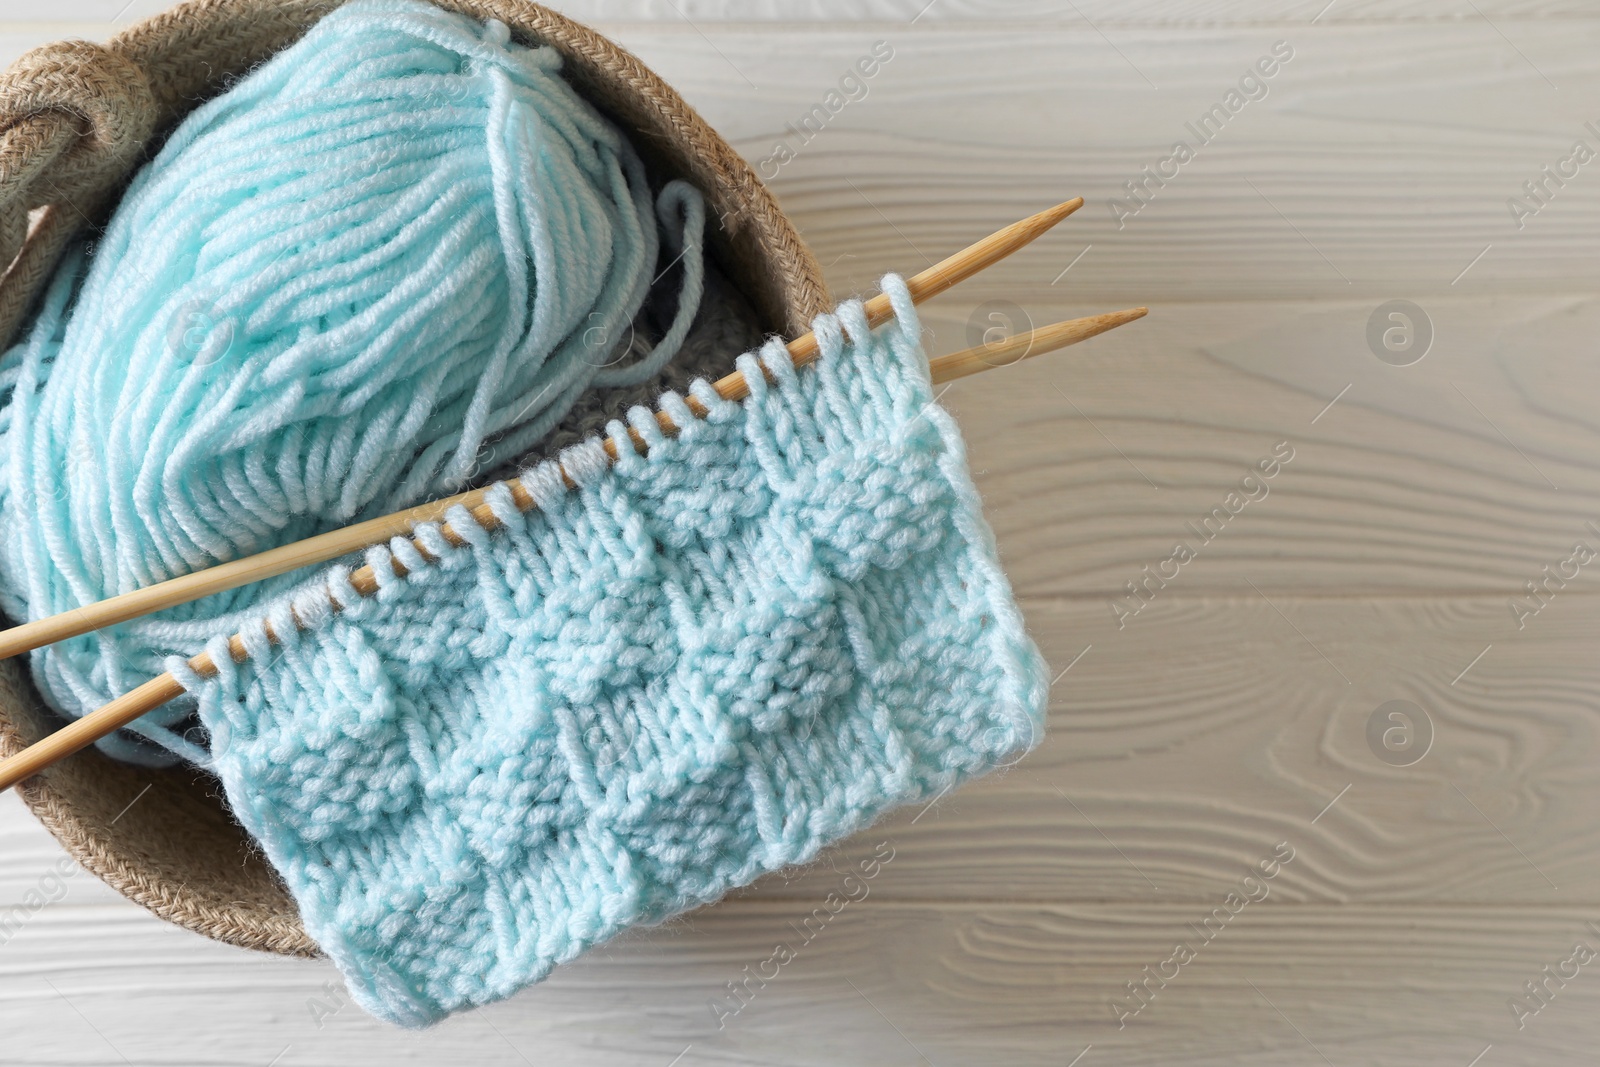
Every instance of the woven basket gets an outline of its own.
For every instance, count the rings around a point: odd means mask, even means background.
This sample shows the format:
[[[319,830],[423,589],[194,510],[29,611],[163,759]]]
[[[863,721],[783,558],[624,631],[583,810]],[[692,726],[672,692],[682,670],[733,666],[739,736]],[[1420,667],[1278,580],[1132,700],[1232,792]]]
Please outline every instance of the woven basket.
[[[10,265],[0,280],[0,343],[11,340],[63,251],[86,227],[100,221],[150,146],[193,107],[296,39],[343,0],[196,0],[134,26],[105,45],[68,41],[35,49],[0,76],[0,261]],[[91,748],[19,786],[22,798],[75,859],[122,894],[171,922],[230,944],[291,955],[319,954],[275,874],[225,808],[217,781],[189,768],[154,771],[117,763]],[[654,174],[687,178],[704,191],[721,230],[712,239],[712,256],[738,284],[770,331],[796,336],[831,305],[818,264],[752,170],[669,86],[614,43],[544,7],[521,0],[438,0],[440,6],[509,24],[517,41],[552,45],[563,53],[571,82],[627,131]],[[62,725],[40,700],[20,660],[0,661],[0,756],[10,755]]]

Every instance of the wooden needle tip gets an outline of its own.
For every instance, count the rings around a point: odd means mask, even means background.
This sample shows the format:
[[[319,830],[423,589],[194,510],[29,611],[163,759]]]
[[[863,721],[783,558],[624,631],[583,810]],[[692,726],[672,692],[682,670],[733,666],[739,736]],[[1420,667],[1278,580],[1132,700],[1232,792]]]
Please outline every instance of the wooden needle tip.
[[[1078,343],[1148,315],[1148,307],[1138,307],[1060,322],[995,342],[934,359],[930,364],[931,379],[937,385],[986,370],[1008,365]]]
[[[1072,214],[1084,205],[1084,199],[1080,196],[1071,199],[1039,212],[1020,223],[1018,228],[1028,230],[1036,235],[1045,232]]]
[[[1143,306],[1094,315],[1064,323],[1059,323],[1034,332],[1038,335],[1047,336],[1056,331],[1067,331],[1065,336],[1070,336],[1075,340],[1091,337],[1145,317],[1149,312],[1149,308]]]
[[[1080,340],[1092,337],[1145,317],[1149,312],[1148,307],[1141,306],[1097,315],[1074,321],[1079,325],[1079,329],[1073,333],[1074,340]],[[1046,330],[1064,328],[1069,324],[1059,324],[1056,328],[1047,327]]]

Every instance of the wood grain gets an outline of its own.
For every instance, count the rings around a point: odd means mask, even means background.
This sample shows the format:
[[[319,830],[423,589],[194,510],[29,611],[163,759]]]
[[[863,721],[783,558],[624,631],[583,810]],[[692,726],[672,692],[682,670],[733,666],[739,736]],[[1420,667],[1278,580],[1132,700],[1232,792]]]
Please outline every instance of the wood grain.
[[[756,164],[877,39],[892,43],[895,58],[771,182],[844,293],[875,291],[877,278],[1074,193],[1090,205],[1038,246],[924,310],[930,352],[954,352],[991,325],[1031,325],[1147,302],[1151,317],[1063,355],[958,382],[942,399],[960,420],[978,483],[1031,630],[1056,671],[1048,737],[1030,758],[704,911],[607,946],[511,1001],[415,1035],[391,1031],[348,1006],[315,1025],[313,1000],[335,1007],[330,966],[240,953],[163,925],[83,873],[46,883],[60,850],[12,798],[0,797],[0,921],[33,893],[60,894],[0,946],[5,1063],[352,1064],[410,1062],[630,1064],[1056,1064],[1170,1064],[1579,1064],[1593,1061],[1600,976],[1586,969],[1519,1031],[1506,1003],[1600,919],[1596,713],[1600,572],[1586,568],[1520,629],[1508,603],[1600,522],[1596,360],[1600,170],[1586,168],[1518,231],[1504,202],[1596,120],[1600,17],[1570,0],[1388,3],[1314,2],[939,0],[910,26],[924,0],[586,0],[562,8],[607,30],[670,80]],[[1127,1029],[1117,1031],[1106,1004],[1281,840],[1297,858]],[[1107,203],[1279,38],[1293,42],[1295,60],[1120,231]],[[833,889],[840,870],[887,837],[896,859],[778,979],[720,1032],[707,1003]],[[1109,604],[1283,440],[1295,458],[1122,629]],[[1420,303],[1434,325],[1433,349],[1412,367],[1388,366],[1367,348],[1366,322],[1382,301]],[[1416,702],[1433,723],[1433,748],[1414,766],[1384,764],[1365,737],[1374,709],[1395,698]],[[104,36],[112,1],[64,0],[43,23],[0,14],[0,59],[61,35]]]
[[[1599,426],[1587,400],[1600,388],[1600,372],[1585,350],[1600,328],[1600,307],[1583,297],[1520,300],[1424,299],[1437,334],[1434,351],[1412,367],[1390,367],[1368,351],[1363,331],[1376,303],[1157,305],[1148,319],[1048,364],[1018,366],[956,386],[944,399],[962,422],[977,480],[1014,582],[1023,596],[1111,597],[1172,553],[1176,541],[1193,544],[1198,557],[1183,569],[1170,590],[1198,594],[1260,590],[1317,595],[1441,591],[1517,596],[1582,538],[1600,547],[1588,521],[1600,522]],[[1284,440],[1295,451],[1262,500],[1251,503],[1208,543],[1193,531]],[[957,343],[968,325],[932,310],[933,345]],[[1024,305],[1024,318],[1056,316],[1072,305]],[[1568,594],[1600,591],[1579,574]]]
[[[414,1034],[387,1028],[340,1002],[331,965],[263,957],[209,943],[133,910],[82,907],[48,911],[5,949],[8,1064],[201,1062],[234,1067],[279,1063],[333,1067],[362,1062],[582,1063],[603,1065],[742,1063],[799,1065],[1064,1064],[1092,1044],[1082,1063],[1252,1065],[1466,1063],[1492,1044],[1496,1063],[1586,1063],[1600,983],[1586,968],[1518,1031],[1506,1001],[1583,938],[1593,947],[1595,908],[1296,905],[1267,900],[1246,906],[1120,1031],[1108,1006],[1146,966],[1160,965],[1210,908],[1117,902],[1074,906],[880,903],[871,896],[846,907],[720,1030],[710,1004],[793,932],[812,902],[726,903],[657,929],[634,933],[509,1001]],[[70,1042],[80,1050],[70,1060],[29,1052]],[[112,960],[99,947],[108,942],[123,948]]]
[[[1584,133],[1598,70],[1591,61],[1600,21],[1528,23],[1515,49],[1488,26],[1319,27],[1307,36],[1287,29],[1135,30],[1109,42],[1088,30],[986,27],[954,33],[896,33],[877,28],[823,35],[803,66],[784,61],[780,37],[727,30],[718,48],[759,75],[751,86],[700,40],[634,30],[624,40],[676,85],[757,165],[876,38],[896,50],[859,102],[847,104],[809,144],[787,135],[797,154],[770,181],[844,291],[865,289],[881,266],[959,241],[959,236],[1071,191],[1091,200],[1078,221],[1032,257],[986,279],[989,295],[1027,302],[1066,287],[1079,297],[1120,301],[1416,296],[1420,292],[1592,292],[1600,272],[1585,240],[1600,219],[1600,180],[1583,172],[1519,231],[1505,201]],[[1290,41],[1296,56],[1269,81],[1267,97],[1247,105],[1120,229],[1109,204],[1180,138],[1198,141],[1185,127],[1216,103],[1277,39]],[[1490,243],[1496,247],[1455,286],[1450,283]],[[1087,244],[1094,247],[1054,288],[1051,284]]]

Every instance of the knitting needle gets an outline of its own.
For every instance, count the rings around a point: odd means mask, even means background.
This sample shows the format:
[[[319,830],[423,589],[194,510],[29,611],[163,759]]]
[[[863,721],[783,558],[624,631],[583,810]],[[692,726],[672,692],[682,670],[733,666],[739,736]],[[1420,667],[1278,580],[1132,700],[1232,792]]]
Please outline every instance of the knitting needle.
[[[175,676],[167,672],[139,686],[0,763],[0,792],[5,790],[184,693]],[[1143,317],[1149,309],[1142,307],[1061,322],[1019,335],[997,344],[977,347],[929,361],[932,382],[939,384],[1057,350]],[[374,595],[379,587],[376,575],[369,564],[349,574],[349,582],[363,598]],[[748,394],[748,386],[740,373],[722,379],[714,385],[720,395],[732,401]],[[218,667],[207,652],[189,659],[189,667],[203,677],[215,676]],[[236,634],[229,641],[230,656],[241,664],[249,658],[242,638]],[[489,530],[500,524],[486,505],[473,511],[473,518]],[[445,523],[439,533],[458,547],[466,542]],[[672,434],[679,430],[670,418],[657,414],[665,433]],[[396,560],[390,562],[396,574],[403,577],[407,570]],[[269,623],[265,633],[274,644],[280,641]],[[432,556],[415,540],[413,544],[427,559]],[[525,512],[534,506],[531,499],[518,507]],[[706,409],[698,405],[697,417],[703,417]]]
[[[306,567],[324,563],[411,532],[419,524],[436,521],[457,504],[487,515],[484,500],[490,486],[431,502],[118,595],[59,614],[0,631],[0,659],[9,658],[43,646]],[[1006,227],[907,280],[913,303],[922,303],[1021,249],[1081,207],[1084,201],[1079,196]],[[787,345],[797,367],[815,360],[819,343],[810,332]],[[865,302],[866,319],[874,329],[893,316],[888,296],[880,294]],[[743,378],[735,373],[716,383],[719,391],[731,384],[735,392],[723,394],[732,400],[745,397]],[[518,506],[526,510],[533,502],[517,482],[508,482]],[[616,442],[606,441],[608,456],[617,458]],[[699,416],[698,401],[688,397],[689,406]],[[636,448],[644,441],[630,428]]]

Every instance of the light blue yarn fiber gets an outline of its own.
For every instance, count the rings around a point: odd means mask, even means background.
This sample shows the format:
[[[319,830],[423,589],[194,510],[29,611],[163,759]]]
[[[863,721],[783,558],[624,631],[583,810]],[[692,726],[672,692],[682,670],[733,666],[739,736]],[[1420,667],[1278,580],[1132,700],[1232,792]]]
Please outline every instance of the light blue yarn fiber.
[[[68,259],[49,289],[29,335],[1,358],[0,463],[0,606],[15,619],[39,618],[451,492],[530,448],[587,389],[644,381],[678,350],[701,297],[704,199],[682,181],[652,193],[642,162],[623,135],[561,78],[558,52],[512,44],[507,30],[412,0],[356,0],[324,18],[299,42],[193,113],[137,176],[96,247]],[[167,654],[194,652],[209,636],[260,616],[260,605],[305,579],[289,576],[47,648],[33,656],[34,679],[55,708],[76,717],[160,672]],[[626,336],[660,267],[681,251],[677,318],[649,356],[623,367],[610,345]],[[179,702],[135,725],[161,749],[118,735],[104,743],[113,754],[150,763],[206,754],[164,728],[193,712]]]
[[[208,646],[222,673],[202,680],[176,658],[168,664],[198,698],[230,805],[288,884],[307,930],[343,971],[355,999],[375,1015],[409,1027],[506,996],[632,924],[658,922],[786,865],[800,863],[899,804],[925,800],[1030,748],[1041,738],[1049,683],[1000,567],[953,419],[933,401],[916,313],[901,279],[884,278],[898,319],[872,334],[859,301],[815,321],[820,361],[797,371],[780,341],[737,360],[752,392],[743,404],[722,400],[702,379],[689,390],[710,412],[702,421],[673,393],[660,404],[683,431],[666,439],[649,409],[633,408],[628,420],[650,447],[608,466],[595,441],[567,450],[559,462],[580,486],[568,492],[553,461],[521,477],[539,509],[519,514],[505,490],[490,499],[504,529],[488,533],[462,508],[447,518],[469,543],[456,549],[430,524],[418,533],[438,562],[430,564],[403,538],[367,554],[382,587],[370,601],[356,595],[342,566],[329,583],[343,610],[333,614],[324,594],[304,593],[295,609],[316,623],[304,634],[288,624],[289,600],[273,607],[285,646],[271,646],[259,624],[245,633],[254,661],[235,665],[219,632]],[[626,441],[627,425],[613,421],[608,435]]]

